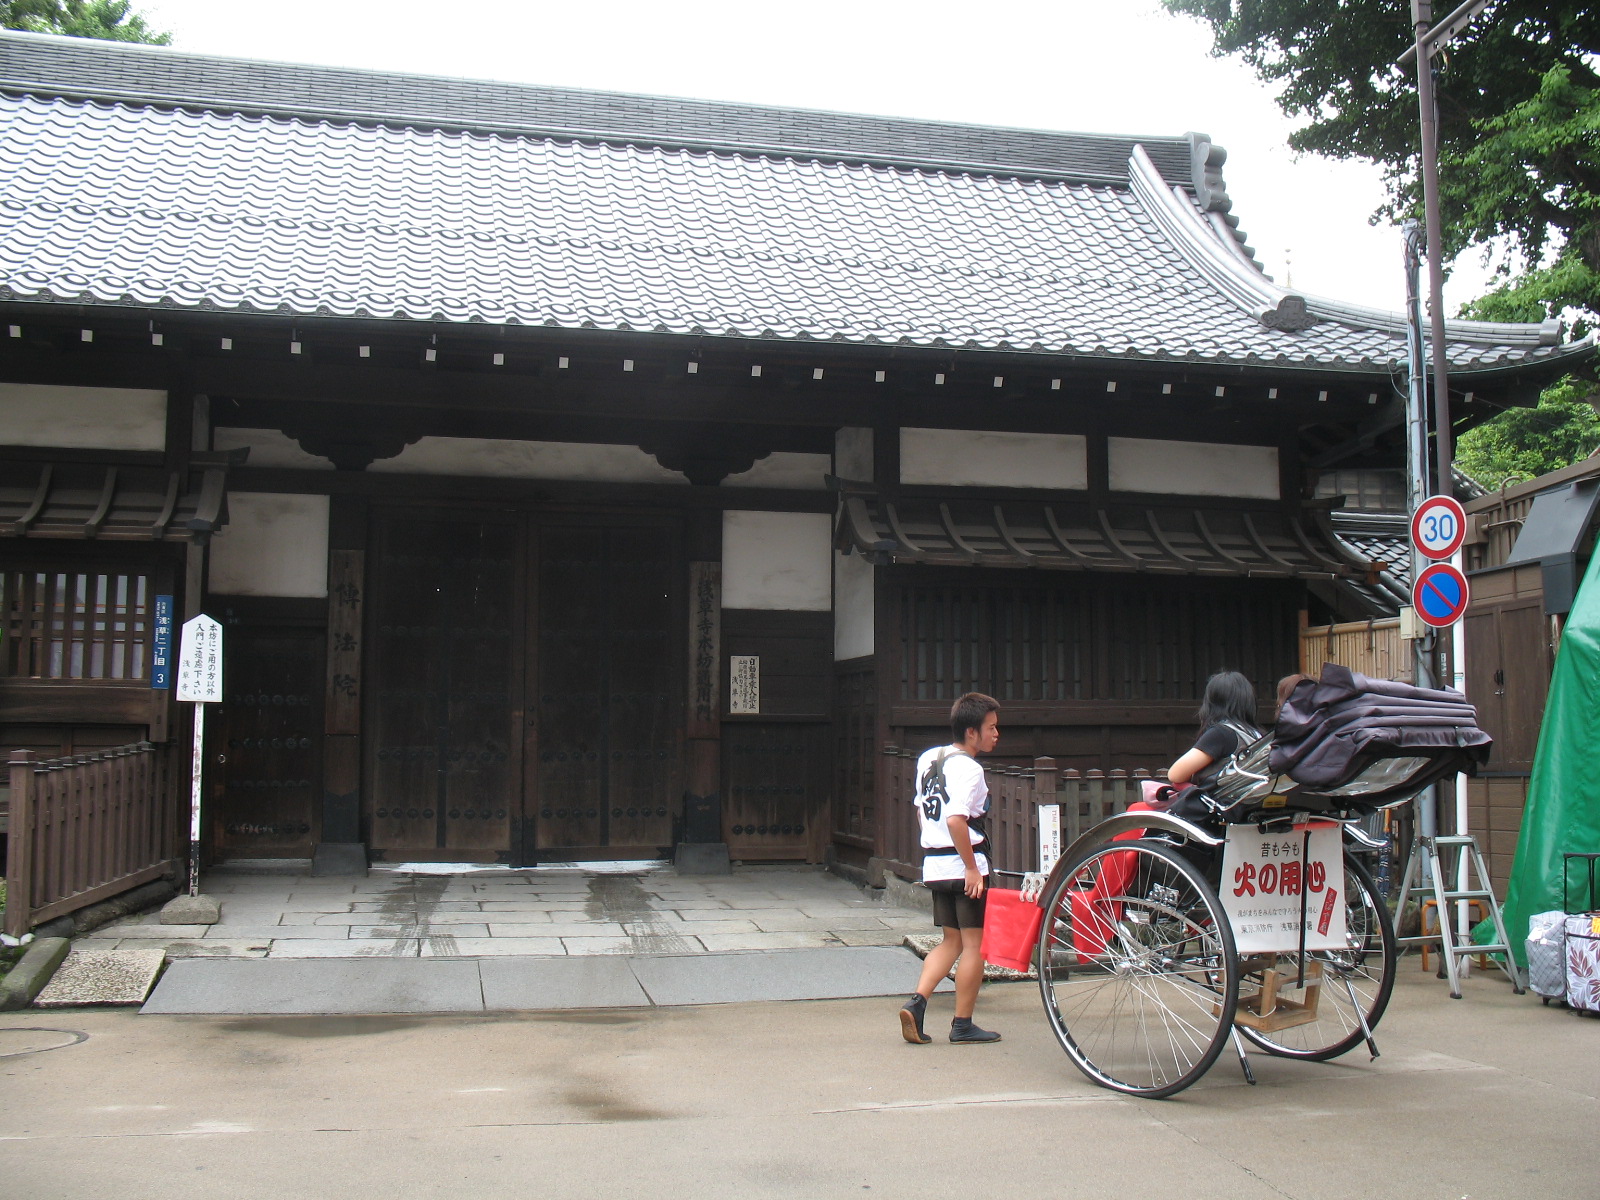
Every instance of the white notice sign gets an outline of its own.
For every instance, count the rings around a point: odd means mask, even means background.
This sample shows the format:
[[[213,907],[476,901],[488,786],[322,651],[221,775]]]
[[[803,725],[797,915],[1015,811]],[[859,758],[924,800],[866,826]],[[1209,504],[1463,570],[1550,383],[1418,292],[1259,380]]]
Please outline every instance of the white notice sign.
[[[178,662],[176,700],[219,704],[222,700],[222,627],[214,618],[201,614],[184,623],[182,627]]]
[[[729,714],[760,714],[759,656],[730,656]]]
[[[1039,871],[1047,874],[1053,869],[1061,854],[1062,848],[1061,807],[1058,803],[1037,805],[1039,852]]]
[[[1229,825],[1219,893],[1231,921],[1238,953],[1292,953],[1299,948],[1303,888],[1307,951],[1343,950],[1348,948],[1345,916],[1346,902],[1341,831],[1336,823],[1316,821],[1265,834],[1253,825]],[[1310,833],[1309,855],[1305,854],[1308,829]]]

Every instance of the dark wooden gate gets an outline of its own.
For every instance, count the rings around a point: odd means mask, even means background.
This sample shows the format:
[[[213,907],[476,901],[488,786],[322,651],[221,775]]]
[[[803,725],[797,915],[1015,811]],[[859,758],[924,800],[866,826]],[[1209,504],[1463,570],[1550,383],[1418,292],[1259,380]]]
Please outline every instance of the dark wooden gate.
[[[534,853],[541,857],[570,858],[652,856],[672,845],[681,806],[681,631],[678,539],[671,527],[550,521],[537,526],[536,588],[539,632],[529,707],[535,718],[528,787],[534,830]]]
[[[325,633],[320,627],[304,628],[242,625],[229,626],[224,639],[226,696],[221,709],[220,768],[212,774],[214,793],[210,811],[214,845],[222,858],[310,857],[318,839],[322,769]]]
[[[375,517],[374,553],[369,562],[367,730],[365,775],[370,843],[375,854],[392,861],[497,861],[517,858],[512,832],[520,826],[523,598],[519,584],[520,515],[504,513],[445,513],[389,512]]]

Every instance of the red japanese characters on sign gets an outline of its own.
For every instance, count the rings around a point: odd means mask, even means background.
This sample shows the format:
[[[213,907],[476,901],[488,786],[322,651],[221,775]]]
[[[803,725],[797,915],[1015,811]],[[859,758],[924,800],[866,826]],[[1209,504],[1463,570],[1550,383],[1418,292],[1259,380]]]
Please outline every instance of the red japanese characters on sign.
[[[1307,950],[1329,950],[1345,948],[1343,853],[1340,831],[1332,822],[1308,822],[1265,833],[1255,826],[1230,826],[1225,846],[1221,893],[1239,953],[1282,953],[1297,950],[1301,942],[1303,923]]]
[[[1303,872],[1301,862],[1295,861],[1279,864],[1270,862],[1260,865],[1250,862],[1241,863],[1233,872],[1233,894],[1238,897],[1262,895],[1298,896],[1301,890],[1303,873],[1311,893],[1325,891],[1327,874],[1326,865],[1315,861]]]

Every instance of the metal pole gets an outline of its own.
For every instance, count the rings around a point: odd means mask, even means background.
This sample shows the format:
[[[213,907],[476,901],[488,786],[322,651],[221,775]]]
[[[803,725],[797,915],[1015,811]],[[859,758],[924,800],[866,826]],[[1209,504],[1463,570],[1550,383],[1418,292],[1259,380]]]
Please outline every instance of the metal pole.
[[[1440,494],[1449,494],[1453,453],[1450,418],[1443,301],[1442,239],[1438,184],[1437,108],[1432,70],[1433,48],[1424,41],[1432,18],[1431,0],[1410,0],[1415,30],[1421,131],[1420,173],[1422,177],[1431,317],[1431,347],[1434,387],[1437,489]]]
[[[1419,281],[1421,231],[1414,220],[1404,223],[1408,335],[1408,424],[1407,453],[1408,509],[1412,514],[1431,493],[1427,483],[1428,462],[1426,422],[1427,388]],[[1430,785],[1415,801],[1416,828],[1412,837],[1435,837],[1438,831],[1438,790]],[[1427,637],[1411,641],[1415,687],[1435,687],[1431,648],[1436,640],[1430,631]],[[1416,579],[1427,562],[1413,544],[1410,559],[1412,580]]]
[[[1463,836],[1471,834],[1468,791],[1465,773],[1458,773],[1454,779],[1455,833]],[[1459,620],[1451,627],[1453,672],[1452,685],[1465,694],[1466,686],[1464,663],[1464,620]],[[1470,944],[1471,938],[1470,901],[1460,898],[1456,905],[1456,914],[1459,944]],[[1468,853],[1464,847],[1458,850],[1456,889],[1464,892],[1469,888]],[[1458,568],[1464,568],[1464,555],[1459,549],[1450,561]],[[1463,958],[1462,967],[1470,969],[1470,959]]]
[[[193,746],[191,776],[190,863],[189,896],[199,896],[200,836],[201,820],[202,783],[204,767],[203,749],[206,703],[198,702],[194,704],[193,721]]]

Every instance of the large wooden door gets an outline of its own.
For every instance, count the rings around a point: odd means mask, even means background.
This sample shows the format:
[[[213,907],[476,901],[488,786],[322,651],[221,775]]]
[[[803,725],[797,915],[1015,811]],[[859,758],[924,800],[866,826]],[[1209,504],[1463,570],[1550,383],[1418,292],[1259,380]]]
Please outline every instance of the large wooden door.
[[[392,861],[513,861],[520,855],[512,837],[521,820],[522,633],[525,604],[518,582],[522,520],[518,514],[433,512],[389,512],[376,517],[369,573],[367,725],[365,779],[371,845],[375,854]]]
[[[659,854],[672,844],[681,807],[681,704],[677,608],[678,546],[671,527],[548,521],[537,526],[536,582],[538,638],[534,669],[537,683],[528,708],[534,715],[534,748],[530,754],[529,788],[536,855],[555,858],[628,857]]]
[[[325,632],[319,627],[238,625],[229,626],[224,639],[226,696],[220,708],[220,729],[207,737],[222,742],[212,777],[213,798],[210,810],[213,848],[221,858],[310,857],[320,836],[316,796],[320,789],[323,719]]]

